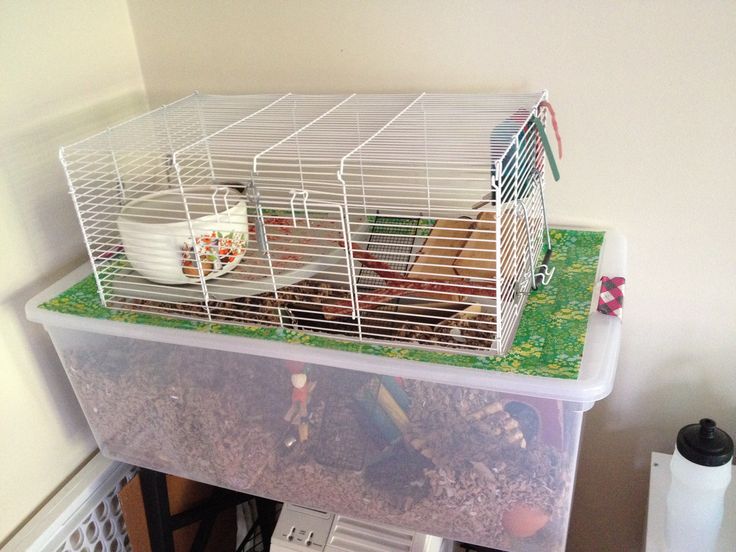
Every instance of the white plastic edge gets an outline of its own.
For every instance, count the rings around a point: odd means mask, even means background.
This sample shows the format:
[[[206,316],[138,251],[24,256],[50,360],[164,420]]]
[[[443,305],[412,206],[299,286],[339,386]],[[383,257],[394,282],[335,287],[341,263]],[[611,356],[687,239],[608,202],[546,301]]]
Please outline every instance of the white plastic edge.
[[[578,403],[577,410],[588,410],[595,402],[604,398],[611,392],[616,371],[621,337],[621,322],[618,318],[597,313],[598,283],[594,287],[585,345],[579,375],[576,380],[514,374],[385,357],[235,336],[229,336],[169,328],[165,328],[80,317],[41,309],[39,305],[59,294],[91,273],[89,265],[85,264],[29,300],[26,305],[26,315],[29,320],[42,324],[47,329],[60,328],[121,337],[255,355],[285,360],[306,362],[340,368],[422,380],[432,382]],[[605,233],[596,280],[603,276],[626,276],[626,240],[618,231],[596,228]],[[555,227],[590,230],[592,228],[556,222]]]
[[[3,552],[54,552],[64,543],[71,530],[79,526],[90,512],[115,486],[131,469],[131,465],[107,459],[98,453],[35,514],[2,548]]]

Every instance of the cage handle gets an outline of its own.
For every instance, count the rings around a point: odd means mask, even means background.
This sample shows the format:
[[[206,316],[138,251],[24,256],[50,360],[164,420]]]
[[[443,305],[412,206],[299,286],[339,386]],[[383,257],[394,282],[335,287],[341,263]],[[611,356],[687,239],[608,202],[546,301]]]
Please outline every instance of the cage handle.
[[[296,213],[295,209],[294,204],[297,198],[297,196],[301,196],[301,201],[307,228],[311,230],[311,226],[307,203],[308,199],[309,192],[306,190],[292,190],[291,193],[290,205],[292,217],[292,223],[294,228],[298,228]]]
[[[551,171],[555,181],[559,181],[560,177],[559,170],[547,135],[543,123],[536,115],[532,115],[531,118],[539,134],[542,141],[546,156],[548,160]]]
[[[226,186],[218,186],[212,194],[211,198],[215,215],[216,221],[218,224],[220,221],[220,215],[219,211],[217,207],[216,197],[218,193],[222,190],[224,191],[223,200],[224,205],[227,216],[227,222],[231,224],[231,214],[229,211],[228,196],[230,189]]]
[[[558,148],[558,159],[563,159],[563,152],[562,141],[557,120],[556,113],[553,107],[550,102],[546,100],[542,100],[539,104],[540,106],[545,108],[549,113],[557,144]]]

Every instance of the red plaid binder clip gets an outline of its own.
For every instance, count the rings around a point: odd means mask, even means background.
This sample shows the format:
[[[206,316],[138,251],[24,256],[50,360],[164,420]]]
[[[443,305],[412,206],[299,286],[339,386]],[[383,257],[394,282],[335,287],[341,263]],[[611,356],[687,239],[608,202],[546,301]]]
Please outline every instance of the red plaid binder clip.
[[[615,277],[611,278],[604,276],[601,279],[601,284],[597,311],[603,314],[622,318],[622,314],[624,295],[625,277]]]

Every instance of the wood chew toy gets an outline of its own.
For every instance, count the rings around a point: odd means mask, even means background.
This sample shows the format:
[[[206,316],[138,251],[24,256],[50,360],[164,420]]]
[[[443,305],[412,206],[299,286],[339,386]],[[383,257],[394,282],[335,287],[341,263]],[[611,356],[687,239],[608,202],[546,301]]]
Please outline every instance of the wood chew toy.
[[[474,424],[481,432],[498,437],[503,434],[506,441],[511,444],[517,444],[522,448],[526,448],[527,443],[519,425],[518,421],[505,411],[500,401],[495,401],[472,413],[466,416],[467,421],[477,422]],[[490,418],[497,423],[491,424],[483,423],[483,420]]]
[[[352,248],[354,257],[360,260],[361,264],[371,269],[389,285],[384,288],[376,288],[377,291],[370,293],[358,293],[358,305],[360,309],[370,310],[397,297],[409,295],[416,297],[417,292],[427,292],[450,293],[454,296],[475,296],[496,297],[496,291],[495,286],[490,286],[456,277],[451,282],[413,280],[394,270],[385,262],[377,259],[370,253],[361,249],[354,244]],[[330,319],[351,314],[352,302],[346,299],[342,299],[323,305],[322,312],[326,319]]]
[[[308,406],[313,392],[316,386],[316,382],[309,382],[306,373],[297,372],[295,367],[291,375],[292,391],[292,398],[290,407],[284,417],[285,421],[297,426],[298,430],[299,441],[302,443],[306,442],[309,436]]]
[[[377,426],[385,438],[392,444],[403,438],[406,443],[423,456],[433,462],[434,451],[427,446],[427,440],[419,438],[409,439],[407,435],[410,423],[407,414],[410,404],[408,396],[394,379],[385,376],[380,379],[381,384],[376,395],[376,406],[373,410],[374,416],[370,417],[374,424],[378,420]]]
[[[427,440],[420,438],[416,438],[409,441],[409,445],[423,456],[434,463],[435,463],[435,451],[427,446]]]
[[[420,438],[408,439],[407,434],[410,422],[407,413],[410,406],[409,398],[395,379],[384,375],[379,379],[380,384],[373,402],[373,396],[368,387],[364,387],[355,398],[370,422],[375,427],[388,443],[396,443],[402,439],[412,448],[434,463],[434,451],[427,446],[427,440]]]
[[[378,404],[384,411],[388,415],[390,419],[403,435],[409,427],[409,419],[405,412],[383,384],[379,388],[377,398]]]
[[[493,211],[484,211],[479,214],[472,233],[454,262],[453,267],[459,276],[469,279],[497,279],[496,257],[497,241],[497,214]],[[504,239],[509,240],[513,234],[511,225],[516,224],[516,242],[523,244],[522,250],[526,251],[526,244],[528,240],[527,231],[524,217],[515,213],[513,209],[507,208],[503,213]],[[503,276],[510,280],[516,269],[514,265],[514,247],[502,245],[501,256]],[[529,220],[530,228],[535,226],[535,220]],[[526,258],[521,258],[516,261],[526,264]]]
[[[473,318],[475,315],[482,314],[483,308],[482,304],[471,304],[467,306],[460,310],[451,317],[438,324],[438,326],[446,325],[447,324],[454,320],[460,320],[464,319]]]
[[[447,280],[457,276],[457,273],[453,266],[458,252],[462,250],[471,234],[474,223],[473,219],[438,219],[434,225],[410,271],[409,278],[419,280]],[[421,298],[440,301],[456,302],[460,301],[460,296],[456,294],[422,292]]]
[[[453,266],[458,275],[468,278],[496,278],[496,262],[495,258],[496,242],[496,213],[487,211],[480,213],[474,227],[473,231],[454,261]]]
[[[394,378],[383,376],[378,381],[378,390],[374,392],[371,386],[365,386],[356,394],[355,398],[358,405],[368,421],[388,443],[392,443],[403,437],[409,426],[409,419],[407,413],[410,407],[410,401],[408,396]]]

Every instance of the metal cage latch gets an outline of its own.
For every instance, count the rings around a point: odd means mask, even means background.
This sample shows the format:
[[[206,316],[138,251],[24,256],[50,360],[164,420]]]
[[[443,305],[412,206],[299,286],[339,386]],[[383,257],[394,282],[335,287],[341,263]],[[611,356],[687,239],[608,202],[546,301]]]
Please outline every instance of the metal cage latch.
[[[539,186],[540,190],[544,228],[547,245],[547,249],[541,264],[535,268],[535,263],[533,257],[533,247],[531,232],[527,207],[521,199],[517,199],[517,204],[521,209],[524,220],[524,226],[527,239],[527,254],[529,269],[531,276],[531,290],[536,290],[540,285],[545,286],[549,284],[555,272],[555,267],[550,267],[550,259],[552,251],[550,234],[547,219],[545,201],[541,181],[541,176],[538,170],[533,176],[532,186]]]
[[[254,225],[256,241],[258,246],[259,253],[262,255],[266,255],[268,246],[267,242],[265,225],[260,197],[260,194],[255,184],[253,176],[245,188],[246,196],[249,203],[253,205],[256,215],[256,220]]]

